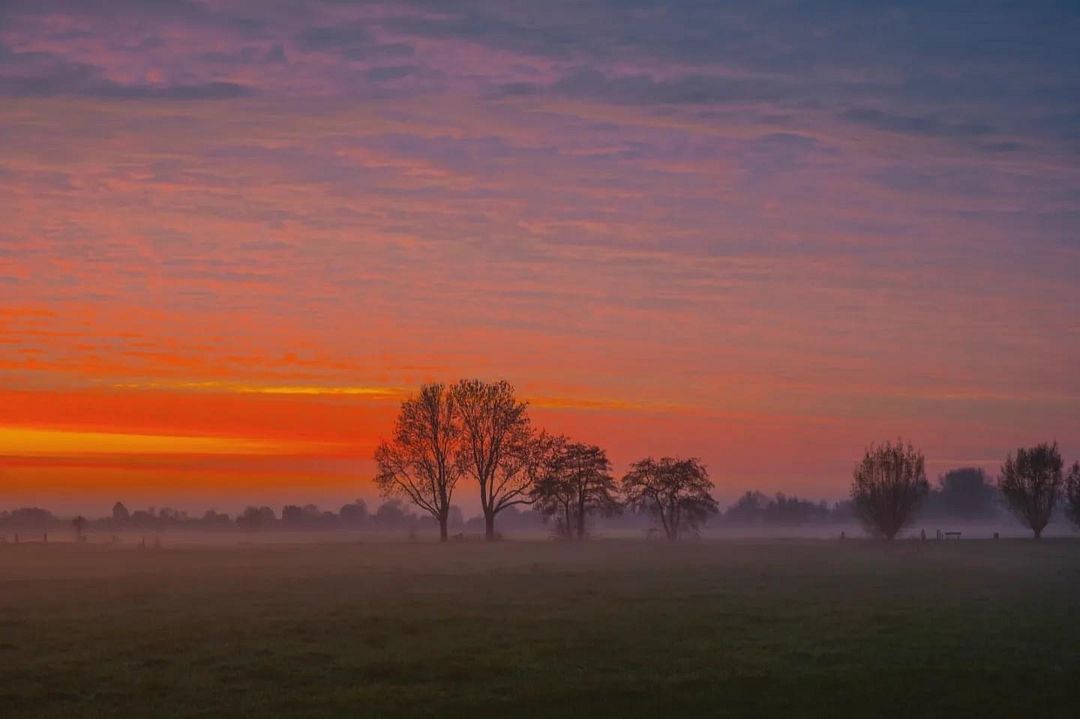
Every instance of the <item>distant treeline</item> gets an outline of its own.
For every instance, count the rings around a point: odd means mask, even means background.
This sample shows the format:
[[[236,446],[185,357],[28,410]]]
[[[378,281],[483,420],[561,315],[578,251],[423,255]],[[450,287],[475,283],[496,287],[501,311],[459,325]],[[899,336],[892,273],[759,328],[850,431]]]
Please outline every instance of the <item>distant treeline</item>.
[[[85,530],[103,532],[190,530],[238,530],[255,531],[284,530],[331,531],[337,530],[387,532],[430,531],[439,528],[431,516],[417,513],[400,499],[392,498],[372,508],[362,499],[342,506],[336,511],[324,510],[314,505],[286,505],[278,511],[268,506],[250,506],[236,516],[211,510],[197,516],[167,507],[132,510],[118,501],[109,516],[87,520]],[[709,520],[710,526],[796,526],[820,524],[847,524],[856,521],[852,500],[829,503],[778,493],[770,496],[758,491],[748,491],[735,502]],[[957,521],[990,521],[1007,516],[997,489],[980,468],[960,468],[941,475],[920,511],[921,517]],[[37,531],[70,528],[73,521],[39,508],[22,508],[0,513],[0,527],[10,530]],[[546,516],[530,507],[509,507],[500,517],[500,526],[506,531],[544,531]],[[647,529],[656,523],[648,512],[625,512],[619,515],[593,518],[590,523],[596,530]],[[486,526],[482,515],[466,518],[461,508],[453,506],[447,525],[453,533],[482,533]]]
[[[260,531],[283,530],[328,531],[342,530],[384,532],[419,531],[438,527],[431,518],[417,514],[399,499],[390,499],[371,509],[366,501],[360,499],[343,506],[337,511],[323,510],[313,504],[284,506],[279,511],[269,506],[250,506],[236,516],[210,509],[200,515],[167,507],[130,510],[121,501],[115,504],[110,516],[89,519],[58,516],[45,509],[32,507],[0,512],[0,529],[34,531],[70,529],[75,520],[82,519],[80,525],[84,530],[110,533],[131,532],[157,532],[175,530],[210,531]],[[506,514],[506,525],[519,530],[543,526],[540,516],[531,511],[515,511]],[[483,517],[466,519],[460,507],[455,506],[451,514],[451,526],[458,532],[484,530]]]
[[[1008,511],[1000,493],[981,468],[966,467],[951,470],[938,478],[936,487],[931,488],[916,515],[921,518],[960,521],[992,521],[1006,517]],[[748,491],[722,514],[724,522],[735,525],[771,525],[788,526],[829,522],[844,523],[856,521],[853,500],[848,500],[829,504],[824,501],[814,502],[780,493],[770,497],[758,491]]]

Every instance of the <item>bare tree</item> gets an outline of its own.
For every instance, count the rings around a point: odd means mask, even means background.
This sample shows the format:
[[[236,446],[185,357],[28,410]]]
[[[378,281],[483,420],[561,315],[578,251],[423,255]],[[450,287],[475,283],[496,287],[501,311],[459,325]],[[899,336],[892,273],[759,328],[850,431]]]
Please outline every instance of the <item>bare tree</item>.
[[[1044,529],[1051,519],[1054,508],[1063,488],[1063,463],[1056,441],[1052,444],[1042,443],[1032,448],[1019,448],[1015,455],[1009,454],[1001,470],[998,486],[1008,506],[1021,521],[1033,531],[1035,539],[1040,539]]]
[[[916,510],[929,492],[929,486],[924,469],[924,456],[910,444],[905,445],[899,439],[895,445],[891,443],[869,448],[860,463],[855,467],[851,495],[856,514],[869,529],[891,541],[912,519]]]
[[[457,483],[463,472],[460,455],[462,434],[453,391],[441,384],[428,384],[421,387],[418,395],[405,400],[402,404],[391,440],[381,442],[375,453],[377,468],[376,483],[384,497],[402,496],[432,516],[439,524],[441,541],[447,540],[452,497]]]
[[[713,486],[704,465],[696,458],[682,459],[665,457],[657,461],[650,457],[634,463],[622,480],[621,487],[627,505],[639,511],[647,511],[659,519],[668,540],[675,541],[687,531],[695,531],[710,515],[720,511],[710,491]]]
[[[1067,477],[1065,486],[1066,506],[1067,513],[1070,519],[1080,527],[1080,462],[1076,462],[1071,468]]]
[[[568,538],[584,539],[586,534],[586,517],[591,514],[613,515],[621,511],[615,481],[611,474],[611,465],[603,449],[597,446],[569,442],[560,436],[557,440],[553,459],[546,473],[536,481],[530,493],[538,511],[546,517],[555,517],[560,534]]]
[[[533,485],[547,470],[557,446],[556,440],[542,432],[534,431],[527,413],[527,404],[515,397],[513,386],[505,381],[489,383],[478,380],[460,380],[451,390],[460,422],[462,435],[461,468],[477,481],[485,524],[485,535],[488,540],[496,539],[495,522],[497,514],[508,507],[532,503],[531,490]]]

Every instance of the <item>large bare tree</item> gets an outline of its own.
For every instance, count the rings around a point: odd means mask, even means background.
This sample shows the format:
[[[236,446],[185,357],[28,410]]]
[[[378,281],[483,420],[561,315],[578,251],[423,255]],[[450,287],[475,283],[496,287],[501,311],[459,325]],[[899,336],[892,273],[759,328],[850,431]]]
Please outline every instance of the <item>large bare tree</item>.
[[[1031,448],[1019,448],[1015,455],[1009,454],[1001,470],[998,486],[1008,506],[1018,518],[1032,530],[1035,539],[1039,539],[1044,529],[1050,520],[1064,484],[1063,463],[1056,441],[1052,444],[1043,443]]]
[[[498,513],[510,506],[533,503],[530,491],[534,483],[546,472],[554,454],[557,443],[554,438],[533,429],[527,413],[527,403],[517,399],[512,385],[505,381],[490,383],[479,380],[461,380],[452,387],[452,393],[462,432],[462,443],[460,467],[477,482],[485,524],[485,535],[488,540],[496,539],[495,522]]]
[[[622,508],[617,498],[617,487],[611,473],[611,464],[603,450],[599,446],[570,442],[560,436],[547,472],[532,486],[531,495],[539,512],[546,517],[555,518],[560,535],[569,538],[584,539],[586,535],[586,519],[590,514],[614,515]]]
[[[375,453],[377,468],[376,482],[384,496],[402,496],[432,516],[439,524],[441,541],[446,541],[448,534],[448,522],[454,490],[463,472],[461,459],[462,437],[461,423],[457,413],[454,392],[442,384],[428,384],[422,386],[418,394],[403,401],[396,423],[392,439],[380,443]]]
[[[707,519],[708,515],[718,512],[718,505],[709,492],[713,485],[703,464],[696,458],[682,459],[665,457],[657,461],[650,457],[633,464],[622,480],[621,487],[627,505],[639,511],[646,511],[660,520],[667,539],[674,542],[687,531],[694,531]]]
[[[929,492],[929,484],[925,475],[925,457],[911,445],[898,440],[896,444],[889,443],[869,448],[860,463],[855,467],[851,495],[856,515],[872,531],[891,541],[912,520],[916,511]]]

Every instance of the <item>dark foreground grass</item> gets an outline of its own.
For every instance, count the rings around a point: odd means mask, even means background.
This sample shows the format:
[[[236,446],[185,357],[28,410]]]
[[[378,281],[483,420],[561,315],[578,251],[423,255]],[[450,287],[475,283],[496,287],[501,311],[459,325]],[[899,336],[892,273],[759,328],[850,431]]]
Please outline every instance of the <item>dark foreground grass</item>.
[[[734,716],[821,717],[1075,717],[1080,701],[1080,541],[908,542],[892,547],[870,542],[721,542],[671,546],[642,542],[454,544],[367,544],[146,551],[90,546],[0,546],[0,717],[21,717],[533,717]]]

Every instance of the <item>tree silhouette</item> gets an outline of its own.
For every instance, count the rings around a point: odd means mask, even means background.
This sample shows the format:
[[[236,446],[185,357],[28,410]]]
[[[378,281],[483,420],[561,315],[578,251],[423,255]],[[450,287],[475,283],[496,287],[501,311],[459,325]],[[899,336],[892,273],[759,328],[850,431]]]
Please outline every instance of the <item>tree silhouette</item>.
[[[249,506],[235,520],[238,527],[249,530],[258,530],[270,528],[277,520],[276,515],[271,507],[265,506],[259,507]]]
[[[485,524],[485,538],[495,540],[495,519],[499,512],[511,506],[533,503],[530,491],[534,482],[543,476],[553,457],[557,442],[550,436],[534,430],[527,414],[527,404],[515,397],[513,385],[505,381],[487,383],[480,380],[459,380],[451,391],[461,426],[462,440],[460,468],[477,481]]]
[[[461,423],[456,407],[455,393],[441,384],[428,384],[421,387],[419,394],[404,401],[397,419],[392,439],[381,443],[375,453],[377,468],[376,483],[385,497],[402,496],[433,517],[439,524],[441,542],[448,539],[448,521],[453,493],[464,468],[460,455],[462,438]]]
[[[713,485],[704,466],[697,458],[682,459],[665,457],[657,461],[650,457],[632,464],[630,471],[622,478],[621,487],[627,505],[638,511],[645,511],[659,519],[668,540],[675,541],[687,531],[694,531],[707,519],[708,515],[720,511],[710,492]]]
[[[611,465],[603,449],[597,446],[569,442],[560,436],[555,441],[554,455],[550,467],[534,484],[531,493],[536,509],[547,518],[556,518],[559,533],[568,538],[584,539],[586,532],[586,517],[591,514],[613,515],[620,511],[615,481],[611,474]]]
[[[748,490],[732,505],[724,513],[725,520],[734,523],[749,524],[763,520],[767,509],[770,503],[770,498],[760,491]]]
[[[381,530],[394,530],[414,527],[417,517],[404,504],[401,499],[395,497],[381,504],[372,516],[372,522],[375,527]]]
[[[1019,448],[1015,455],[1009,454],[1001,470],[999,488],[1008,506],[1019,519],[1032,530],[1036,540],[1041,538],[1041,534],[1050,520],[1064,484],[1063,463],[1056,441],[1052,444],[1042,443],[1032,448]]]
[[[1067,477],[1065,486],[1066,506],[1066,510],[1069,517],[1076,525],[1080,526],[1080,462],[1076,462],[1071,468]]]
[[[369,516],[367,505],[365,501],[361,499],[357,499],[352,503],[342,506],[339,512],[339,517],[342,525],[351,528],[361,528],[367,523]]]
[[[860,463],[855,467],[851,492],[855,513],[869,529],[891,541],[912,519],[915,511],[928,494],[929,486],[924,469],[924,456],[910,444],[905,445],[899,439],[895,445],[891,443],[869,448]]]
[[[938,478],[939,489],[931,494],[931,504],[936,500],[940,505],[940,509],[948,516],[967,519],[985,518],[994,515],[996,489],[987,479],[983,468],[964,467],[950,470]]]

